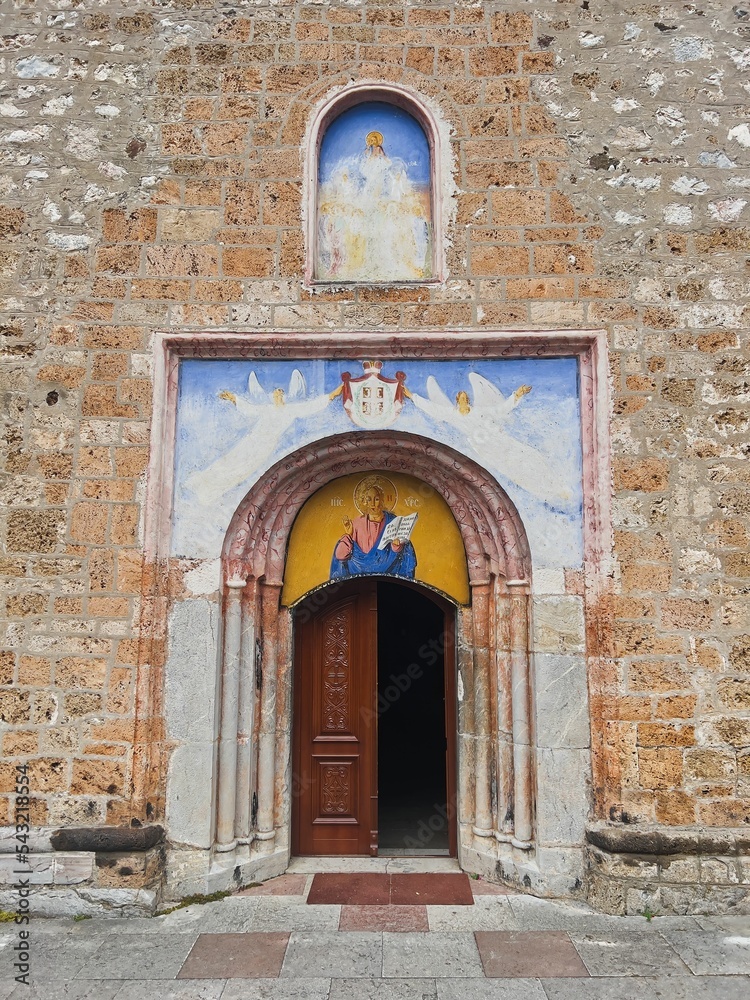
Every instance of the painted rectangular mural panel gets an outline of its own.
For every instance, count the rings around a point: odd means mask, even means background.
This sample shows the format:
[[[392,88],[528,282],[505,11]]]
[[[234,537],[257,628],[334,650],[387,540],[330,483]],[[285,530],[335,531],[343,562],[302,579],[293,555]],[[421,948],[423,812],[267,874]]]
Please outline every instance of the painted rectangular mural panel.
[[[425,280],[432,277],[432,228],[430,182],[430,153],[426,136],[419,123],[400,107],[380,102],[366,102],[344,111],[329,126],[324,135],[319,154],[317,205],[317,244],[315,278],[326,281],[396,282]]]
[[[343,362],[326,360],[260,361],[183,360],[180,364],[172,553],[185,558],[218,559],[231,517],[248,489],[276,462],[315,441],[340,433],[366,433],[386,428],[439,441],[474,460],[495,477],[517,507],[529,538],[534,570],[579,568],[583,563],[581,434],[577,359],[568,358],[366,361]]]

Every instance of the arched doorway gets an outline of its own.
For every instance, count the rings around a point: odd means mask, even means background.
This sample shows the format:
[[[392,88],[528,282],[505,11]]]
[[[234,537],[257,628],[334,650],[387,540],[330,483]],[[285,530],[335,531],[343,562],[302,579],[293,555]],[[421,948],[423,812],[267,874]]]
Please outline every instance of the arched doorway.
[[[525,532],[515,507],[489,472],[450,448],[416,435],[373,431],[366,435],[346,434],[319,441],[278,462],[249,492],[232,519],[224,547],[223,641],[220,650],[220,703],[213,853],[246,852],[269,870],[284,870],[291,851],[293,774],[292,739],[293,618],[281,599],[289,535],[300,509],[315,492],[337,477],[374,471],[404,473],[424,481],[446,501],[461,535],[469,579],[469,602],[456,615],[458,731],[457,740],[457,829],[459,862],[469,870],[487,870],[497,864],[500,849],[534,850],[533,764],[529,651],[531,558]]]
[[[322,588],[296,607],[294,633],[294,698],[292,848],[294,854],[373,855],[456,855],[456,763],[455,606],[416,585],[386,577],[362,577]]]

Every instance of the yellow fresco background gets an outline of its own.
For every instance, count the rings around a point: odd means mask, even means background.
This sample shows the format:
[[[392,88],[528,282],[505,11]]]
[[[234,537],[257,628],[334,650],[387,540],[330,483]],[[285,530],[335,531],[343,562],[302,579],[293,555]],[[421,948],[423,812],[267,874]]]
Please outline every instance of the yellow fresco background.
[[[408,475],[373,470],[354,474],[331,481],[310,497],[299,512],[290,534],[281,603],[289,607],[311,590],[329,580],[331,562],[335,545],[345,532],[342,521],[346,516],[352,520],[360,514],[355,505],[353,497],[356,486],[362,479],[378,475],[390,480],[396,488],[399,497],[392,512],[397,515],[419,514],[411,538],[417,557],[415,580],[435,588],[462,604],[469,603],[468,569],[462,538],[452,512],[443,498],[424,482]],[[414,505],[406,502],[411,499],[417,501]]]

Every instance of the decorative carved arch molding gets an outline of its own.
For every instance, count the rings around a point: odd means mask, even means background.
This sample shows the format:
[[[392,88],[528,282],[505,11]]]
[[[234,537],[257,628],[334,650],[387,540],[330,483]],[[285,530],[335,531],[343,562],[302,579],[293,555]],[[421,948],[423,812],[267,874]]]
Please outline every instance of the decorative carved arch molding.
[[[413,89],[398,83],[372,81],[349,84],[335,91],[320,103],[310,123],[305,140],[306,147],[303,203],[305,207],[306,262],[305,271],[305,284],[309,286],[323,283],[327,285],[341,283],[331,279],[320,279],[316,272],[316,259],[318,212],[318,172],[321,148],[327,129],[340,115],[359,104],[378,102],[389,104],[406,112],[420,125],[426,137],[430,156],[430,172],[432,236],[432,277],[418,280],[419,284],[441,283],[446,277],[444,237],[451,208],[451,198],[445,196],[453,194],[450,143],[450,129],[426,97]],[[387,284],[404,284],[398,280]]]
[[[515,508],[497,482],[480,466],[449,448],[416,435],[374,432],[336,436],[313,444],[276,464],[249,492],[232,519],[224,544],[224,630],[221,660],[221,705],[215,849],[223,853],[256,842],[252,850],[264,853],[288,847],[291,795],[290,779],[292,644],[292,614],[280,604],[287,542],[294,519],[307,498],[332,479],[351,473],[374,469],[406,472],[423,480],[444,497],[458,522],[466,552],[472,603],[457,612],[458,667],[465,696],[459,700],[459,824],[461,849],[479,845],[472,838],[509,842],[523,850],[533,846],[533,796],[529,616],[531,559],[525,532]]]

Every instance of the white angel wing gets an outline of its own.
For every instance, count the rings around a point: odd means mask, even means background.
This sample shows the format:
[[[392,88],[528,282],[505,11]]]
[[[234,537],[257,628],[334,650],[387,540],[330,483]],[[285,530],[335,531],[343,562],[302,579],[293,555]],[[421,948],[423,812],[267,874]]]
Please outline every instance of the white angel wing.
[[[455,407],[441,388],[433,376],[429,376],[426,385],[428,396],[431,402],[439,406],[445,407],[451,410]]]
[[[505,402],[505,398],[498,388],[486,378],[472,371],[468,376],[473,392],[472,408],[495,408]]]
[[[459,413],[431,375],[426,384],[428,394],[426,398],[414,392],[411,397],[414,404],[435,421],[455,424]]]
[[[289,384],[287,399],[290,401],[303,399],[307,391],[305,380],[303,374],[296,368],[292,373]]]
[[[251,401],[256,404],[267,404],[270,400],[270,395],[262,388],[254,371],[252,371],[248,379],[247,388],[248,395]]]

